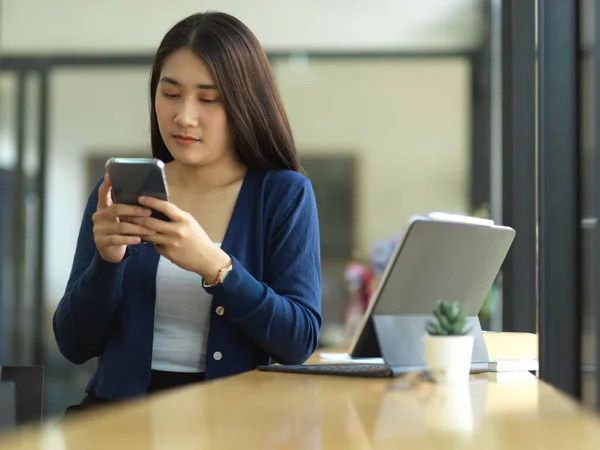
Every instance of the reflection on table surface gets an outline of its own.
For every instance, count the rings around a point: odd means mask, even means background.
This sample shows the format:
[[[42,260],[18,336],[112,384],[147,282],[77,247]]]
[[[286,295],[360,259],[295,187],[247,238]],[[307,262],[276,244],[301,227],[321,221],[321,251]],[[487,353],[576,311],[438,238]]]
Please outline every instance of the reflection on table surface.
[[[476,448],[513,449],[526,448],[565,449],[568,445],[579,449],[600,448],[600,419],[528,373],[507,373],[472,376],[469,385],[456,387],[401,380],[365,379],[310,375],[251,372],[236,377],[182,389],[94,413],[37,430],[24,430],[0,441],[2,449],[188,449],[206,448],[215,449],[249,448],[272,449],[455,448]]]

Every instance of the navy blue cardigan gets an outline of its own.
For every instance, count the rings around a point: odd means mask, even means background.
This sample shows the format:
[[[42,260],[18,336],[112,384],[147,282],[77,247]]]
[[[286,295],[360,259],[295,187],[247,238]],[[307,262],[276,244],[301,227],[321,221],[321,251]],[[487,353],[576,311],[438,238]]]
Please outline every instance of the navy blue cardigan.
[[[301,364],[315,351],[321,327],[321,274],[319,229],[316,204],[310,180],[297,172],[280,170],[267,172],[249,171],[245,177],[221,248],[233,258],[233,268],[222,285],[206,289],[213,297],[207,348],[206,379],[210,380],[249,371],[261,364],[270,364],[272,359],[283,364]],[[92,233],[92,215],[96,211],[98,183],[89,197],[82,222],[71,272],[65,292],[53,317],[54,334],[61,352],[72,363],[81,364],[97,356],[97,368],[85,391],[107,399],[124,399],[144,395],[150,382],[157,269],[159,255],[151,244],[141,244],[129,247],[122,262],[115,264],[104,261],[97,252]],[[214,313],[220,305],[226,312],[221,315]]]

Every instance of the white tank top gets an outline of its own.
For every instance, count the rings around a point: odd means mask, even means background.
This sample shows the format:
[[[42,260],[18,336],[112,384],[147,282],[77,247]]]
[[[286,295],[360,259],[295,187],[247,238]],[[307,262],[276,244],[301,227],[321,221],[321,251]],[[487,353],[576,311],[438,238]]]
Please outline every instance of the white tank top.
[[[202,287],[202,278],[196,273],[184,270],[161,256],[158,265],[156,281],[156,300],[154,330],[152,362],[151,366],[153,370],[177,372],[205,372],[206,348],[208,336],[212,298]]]

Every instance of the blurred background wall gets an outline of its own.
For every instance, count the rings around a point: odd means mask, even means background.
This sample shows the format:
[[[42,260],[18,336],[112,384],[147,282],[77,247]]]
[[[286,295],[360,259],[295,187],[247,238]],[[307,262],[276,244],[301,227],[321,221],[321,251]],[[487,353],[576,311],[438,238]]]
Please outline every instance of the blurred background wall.
[[[307,0],[300,2],[279,2],[275,0],[257,0],[250,2],[231,0],[176,0],[172,2],[133,0],[128,1],[106,0],[102,4],[75,0],[54,0],[43,2],[36,0],[4,0],[2,8],[2,28],[0,36],[4,53],[34,54],[79,53],[123,53],[154,52],[167,30],[181,18],[200,11],[217,10],[233,14],[252,29],[268,51],[338,50],[342,51],[421,50],[429,49],[454,51],[477,48],[486,29],[481,15],[483,0],[376,0],[370,3],[354,0]]]

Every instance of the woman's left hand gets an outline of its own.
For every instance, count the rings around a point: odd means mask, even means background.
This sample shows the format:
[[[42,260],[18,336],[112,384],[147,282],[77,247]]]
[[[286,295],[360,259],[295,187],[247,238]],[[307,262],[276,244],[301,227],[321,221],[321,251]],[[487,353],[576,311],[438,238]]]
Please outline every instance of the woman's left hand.
[[[171,222],[148,217],[127,218],[133,222],[155,232],[155,234],[141,237],[146,241],[154,243],[155,247],[160,254],[183,269],[198,273],[208,283],[212,283],[217,276],[220,269],[230,264],[231,260],[230,256],[213,243],[208,235],[191,214],[180,209],[172,203],[150,197],[140,197],[139,201],[142,205],[155,210],[161,212],[171,219]]]

